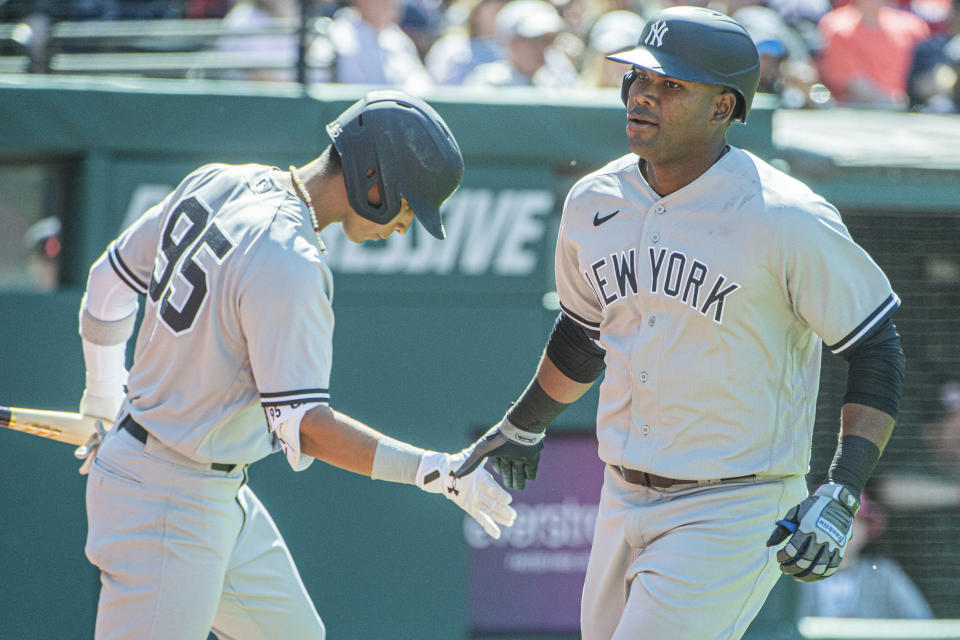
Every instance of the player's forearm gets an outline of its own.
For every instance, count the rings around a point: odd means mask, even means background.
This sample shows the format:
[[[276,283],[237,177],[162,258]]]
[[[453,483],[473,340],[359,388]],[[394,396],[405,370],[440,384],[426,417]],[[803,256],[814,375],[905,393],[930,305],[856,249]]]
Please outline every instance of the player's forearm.
[[[574,381],[557,368],[545,352],[538,366],[536,375],[518,399],[512,404],[505,417],[505,421],[521,430],[536,433],[543,433],[548,425],[573,402],[580,398],[592,383],[582,383]]]
[[[544,352],[537,369],[536,378],[541,387],[553,400],[565,404],[571,404],[583,396],[592,385],[593,381],[585,383],[575,381],[567,376],[552,362]]]
[[[828,481],[847,485],[858,495],[863,491],[893,430],[894,420],[890,415],[876,408],[854,403],[847,403],[842,406],[841,417],[841,429],[836,452],[827,474]]]
[[[300,446],[303,453],[337,467],[376,479],[399,483],[416,484],[418,470],[426,450],[392,438],[381,433],[358,420],[323,405],[310,410],[303,417],[300,424]]]
[[[523,430],[538,433],[545,431],[547,425],[569,405],[579,399],[601,374],[604,368],[604,351],[577,325],[561,312],[557,319],[537,368],[535,377],[508,412],[506,418],[509,423]]]
[[[325,406],[318,406],[304,414],[300,424],[300,437],[301,451],[305,454],[334,466],[360,474],[370,476],[377,446],[382,434],[362,422]]]
[[[850,434],[865,438],[873,443],[882,453],[892,433],[895,423],[894,419],[883,411],[865,405],[854,403],[847,403],[842,406],[841,413],[841,423],[840,438]]]
[[[843,355],[850,363],[847,379],[847,388],[841,413],[841,431],[836,452],[827,474],[828,480],[849,486],[860,495],[891,435],[899,408],[905,365],[905,359],[896,328],[891,319],[887,319]]]

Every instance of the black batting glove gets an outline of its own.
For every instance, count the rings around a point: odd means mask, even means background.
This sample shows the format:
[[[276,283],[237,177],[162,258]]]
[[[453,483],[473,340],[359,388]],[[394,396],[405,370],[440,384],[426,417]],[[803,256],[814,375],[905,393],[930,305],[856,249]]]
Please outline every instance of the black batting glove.
[[[789,510],[784,519],[778,521],[774,530],[766,543],[768,547],[778,545],[789,537],[787,544],[776,553],[781,571],[804,583],[826,579],[836,571],[843,557],[845,546],[851,534],[854,517],[859,507],[859,498],[849,486],[837,483],[828,483],[819,487],[814,494]]]
[[[489,456],[493,461],[493,470],[502,476],[505,487],[523,491],[527,480],[535,480],[537,473],[545,433],[534,433],[518,428],[505,419],[490,429],[470,447],[465,450],[467,457],[461,466],[454,472],[454,476],[459,478],[470,473]]]

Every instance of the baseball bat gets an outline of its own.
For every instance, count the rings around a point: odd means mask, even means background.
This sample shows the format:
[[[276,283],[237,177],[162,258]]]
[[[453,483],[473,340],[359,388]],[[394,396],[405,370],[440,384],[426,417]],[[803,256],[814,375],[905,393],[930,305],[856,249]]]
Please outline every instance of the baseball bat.
[[[88,438],[96,429],[95,423],[97,418],[83,416],[79,413],[43,410],[0,406],[0,425],[18,431],[67,443],[78,446],[84,444]],[[109,430],[112,426],[112,422],[108,420],[102,420],[105,429]]]

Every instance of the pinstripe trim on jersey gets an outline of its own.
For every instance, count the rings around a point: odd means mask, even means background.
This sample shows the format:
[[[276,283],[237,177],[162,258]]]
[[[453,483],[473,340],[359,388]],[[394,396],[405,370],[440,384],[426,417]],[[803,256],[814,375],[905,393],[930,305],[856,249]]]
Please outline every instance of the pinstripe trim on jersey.
[[[314,389],[305,389],[280,392],[260,393],[261,405],[265,407],[307,403],[312,402],[328,405],[330,400],[329,388],[316,388]]]
[[[889,297],[878,307],[862,322],[851,332],[837,343],[828,346],[832,353],[839,354],[846,350],[858,342],[874,328],[886,320],[900,305],[901,301],[895,293],[891,293]]]
[[[141,281],[131,269],[125,264],[115,246],[111,246],[108,252],[108,257],[109,263],[115,272],[127,286],[140,295],[146,295],[147,291],[147,284]]]
[[[592,322],[581,317],[573,312],[560,302],[560,306],[563,313],[583,328],[589,337],[595,340],[598,340],[600,336],[599,328],[601,323],[597,322]]]

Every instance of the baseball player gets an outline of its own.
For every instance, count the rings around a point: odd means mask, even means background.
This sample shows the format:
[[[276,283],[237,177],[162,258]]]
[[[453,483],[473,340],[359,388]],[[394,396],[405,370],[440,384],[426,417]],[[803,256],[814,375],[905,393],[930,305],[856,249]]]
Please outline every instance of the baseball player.
[[[516,517],[508,495],[487,472],[454,479],[451,472],[466,456],[427,451],[388,437],[331,407],[332,278],[318,231],[337,221],[350,241],[361,242],[406,232],[415,217],[432,236],[445,237],[438,206],[459,186],[464,165],[457,143],[440,116],[425,102],[397,92],[371,92],[326,128],[333,144],[309,164],[286,171],[264,165],[206,165],[191,173],[164,199],[123,232],[92,267],[79,317],[87,374],[80,412],[117,421],[100,443],[95,436],[83,449],[88,521],[87,556],[102,571],[96,638],[204,639],[211,630],[220,638],[323,638],[326,632],[277,528],[247,484],[248,465],[281,449],[294,470],[304,470],[314,458],[377,479],[414,484],[429,492],[442,493],[471,515],[494,537]],[[141,295],[147,299],[128,378],[123,355]]]
[[[622,97],[627,109],[626,133],[631,152],[578,181],[566,198],[556,251],[556,278],[561,310],[532,382],[500,421],[477,442],[460,472],[469,472],[488,455],[508,487],[520,489],[535,478],[546,425],[605,371],[597,415],[598,454],[607,466],[582,600],[581,620],[583,639],[740,639],[782,571],[806,582],[829,577],[840,562],[862,490],[892,430],[901,392],[904,359],[891,316],[900,303],[883,272],[851,238],[834,207],[801,183],[724,140],[731,122],[745,122],[758,81],[758,53],[745,28],[725,15],[703,8],[673,7],[649,19],[634,49],[610,57],[631,66],[623,78]],[[823,484],[808,498],[804,477],[809,465],[822,343],[850,362],[838,448]]]

